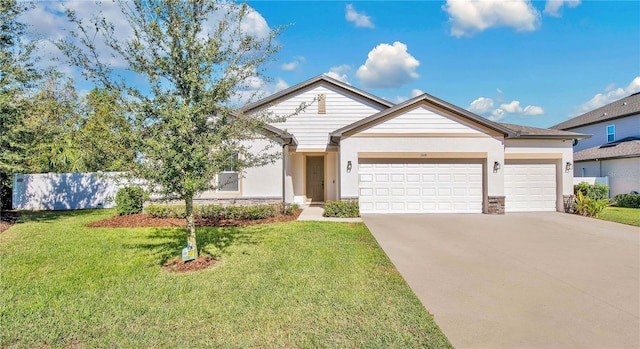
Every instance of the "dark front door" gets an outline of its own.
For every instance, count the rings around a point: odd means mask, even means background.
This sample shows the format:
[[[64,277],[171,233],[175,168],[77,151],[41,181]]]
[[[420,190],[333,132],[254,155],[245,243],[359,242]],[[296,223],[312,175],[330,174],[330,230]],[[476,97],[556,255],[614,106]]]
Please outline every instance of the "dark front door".
[[[324,202],[324,157],[320,156],[315,157],[307,157],[306,168],[306,187],[307,197],[312,199],[312,202]]]

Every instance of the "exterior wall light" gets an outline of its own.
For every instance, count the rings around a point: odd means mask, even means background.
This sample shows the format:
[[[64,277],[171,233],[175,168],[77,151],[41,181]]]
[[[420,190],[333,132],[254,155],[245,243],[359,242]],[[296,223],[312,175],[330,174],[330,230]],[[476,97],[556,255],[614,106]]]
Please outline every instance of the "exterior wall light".
[[[348,161],[346,169],[348,174],[349,173],[350,173],[352,169],[352,162],[350,161]]]
[[[572,167],[572,163],[570,162],[566,162],[565,168],[565,172],[569,172],[570,171]]]
[[[500,171],[501,165],[499,162],[495,161],[493,167],[493,171],[494,173],[498,172],[499,169]]]

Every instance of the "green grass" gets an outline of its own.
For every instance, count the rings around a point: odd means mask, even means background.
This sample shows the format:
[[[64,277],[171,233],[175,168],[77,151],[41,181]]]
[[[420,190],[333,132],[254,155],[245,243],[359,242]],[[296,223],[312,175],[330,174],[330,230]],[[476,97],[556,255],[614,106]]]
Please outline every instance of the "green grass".
[[[279,348],[290,347],[401,348],[450,347],[450,344],[363,224],[319,222],[294,222],[236,228],[210,228],[197,230],[199,243],[205,253],[221,258],[221,262],[211,269],[185,274],[170,274],[161,270],[162,263],[177,256],[186,239],[182,229],[164,228],[112,229],[83,227],[88,223],[113,215],[113,211],[97,210],[60,213],[23,214],[22,221],[0,235],[0,347],[174,347]]]
[[[604,209],[600,214],[598,218],[604,220],[626,224],[636,226],[640,226],[640,209],[629,208],[615,207],[611,206]]]

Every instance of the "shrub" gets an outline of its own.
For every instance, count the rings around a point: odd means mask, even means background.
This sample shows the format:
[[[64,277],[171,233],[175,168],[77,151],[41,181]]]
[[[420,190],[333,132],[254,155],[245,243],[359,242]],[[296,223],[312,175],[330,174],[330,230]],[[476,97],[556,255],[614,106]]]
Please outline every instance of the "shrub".
[[[186,210],[184,206],[174,205],[150,205],[146,207],[145,211],[153,217],[156,218],[186,218]],[[197,216],[197,212],[194,206],[194,215]]]
[[[138,187],[124,187],[119,190],[116,194],[116,208],[118,215],[127,215],[132,214],[141,213],[143,209],[143,204],[147,199],[147,194],[142,188]]]
[[[607,185],[601,184],[596,184],[598,183],[592,185],[585,182],[581,182],[581,183],[574,185],[574,193],[576,196],[578,192],[581,192],[583,195],[595,200],[606,199],[608,198],[609,188]]]
[[[217,219],[221,218],[222,215],[224,210],[224,207],[220,205],[202,205],[204,206],[200,206],[198,210],[202,218],[211,219]]]
[[[227,219],[250,220],[255,220],[275,217],[281,214],[292,215],[295,211],[299,209],[299,205],[285,205],[283,210],[282,204],[273,204],[269,205],[241,206],[230,206],[212,205],[194,206],[194,216],[198,218],[215,219]],[[178,205],[150,205],[145,208],[147,213],[156,218],[185,218],[186,214],[185,207]]]
[[[359,217],[359,205],[357,200],[350,200],[346,201],[326,201],[324,207],[324,211],[323,216],[326,217],[351,218]]]
[[[616,206],[620,207],[633,208],[640,208],[640,194],[619,194],[614,197],[614,199]]]
[[[281,209],[282,214],[288,216],[292,215],[297,211],[299,210],[299,205],[294,203],[295,204],[282,204]]]
[[[577,191],[574,207],[574,212],[579,215],[591,217],[598,217],[602,210],[608,206],[609,206],[609,200],[605,198],[606,199],[594,199],[587,196],[582,193],[582,191]]]

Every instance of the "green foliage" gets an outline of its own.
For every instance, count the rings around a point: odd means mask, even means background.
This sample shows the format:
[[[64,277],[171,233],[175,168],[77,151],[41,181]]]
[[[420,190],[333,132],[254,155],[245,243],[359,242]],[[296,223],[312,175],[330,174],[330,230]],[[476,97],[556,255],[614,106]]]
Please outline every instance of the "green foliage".
[[[147,194],[143,188],[137,187],[125,187],[117,191],[115,202],[116,200],[116,208],[118,215],[125,215],[141,213],[143,210],[143,206],[144,202],[148,199]]]
[[[632,208],[636,208],[636,209],[640,208],[640,194],[619,194],[614,197],[614,199],[615,205],[619,207]]]
[[[282,214],[285,215],[292,215],[297,211],[300,209],[299,205],[294,203],[292,204],[282,204]]]
[[[574,192],[575,196],[579,192],[593,200],[607,199],[609,194],[609,188],[607,185],[601,184],[596,183],[592,185],[585,182],[581,182],[581,183],[574,185]]]
[[[594,199],[590,197],[583,194],[582,191],[577,191],[574,207],[574,212],[579,215],[591,217],[598,217],[601,211],[609,205],[609,199]]]
[[[640,227],[640,209],[636,208],[616,207],[611,206],[604,209],[601,213],[598,218],[604,220]]]
[[[286,205],[283,213],[282,204],[271,204],[269,205],[235,206],[210,205],[194,206],[194,217],[210,219],[225,219],[256,220],[275,217],[281,215],[291,215],[300,208],[296,205]],[[157,218],[186,218],[186,214],[184,206],[180,205],[149,205],[144,209],[150,215]]]
[[[359,204],[357,200],[349,200],[345,201],[326,201],[324,207],[324,211],[323,216],[326,217],[351,218],[359,217]]]
[[[114,210],[84,210],[71,212],[24,212],[20,223],[0,234],[0,276],[0,348],[180,348],[319,348],[451,348],[445,336],[363,224],[343,224],[327,222],[294,222],[242,227],[198,228],[197,233],[202,250],[222,260],[210,270],[173,275],[162,270],[162,264],[177,256],[180,248],[184,247],[184,230],[179,228],[88,228],[87,224],[113,216]]]
[[[217,174],[227,167],[242,173],[243,169],[270,164],[281,157],[273,142],[263,149],[246,147],[243,142],[255,139],[256,132],[263,124],[281,120],[281,116],[256,114],[252,117],[238,117],[232,101],[252,94],[247,92],[252,82],[266,79],[263,67],[279,49],[275,38],[279,30],[273,30],[262,37],[247,33],[242,26],[253,12],[246,4],[218,0],[170,1],[138,1],[120,2],[120,8],[133,33],[130,37],[123,37],[102,13],[87,22],[72,11],[67,12],[68,18],[76,27],[69,38],[56,44],[65,53],[70,64],[80,67],[88,78],[116,93],[134,118],[133,132],[145,161],[137,162],[131,172],[134,177],[146,180],[156,193],[169,200],[182,199],[187,207],[192,207],[194,196],[206,190],[216,189],[223,184],[216,181]],[[126,71],[136,74],[135,78],[119,76],[116,70],[101,61],[96,42],[96,31],[106,46],[112,49],[118,59],[126,63]],[[188,240],[195,246],[195,231],[192,214],[187,210]]]

